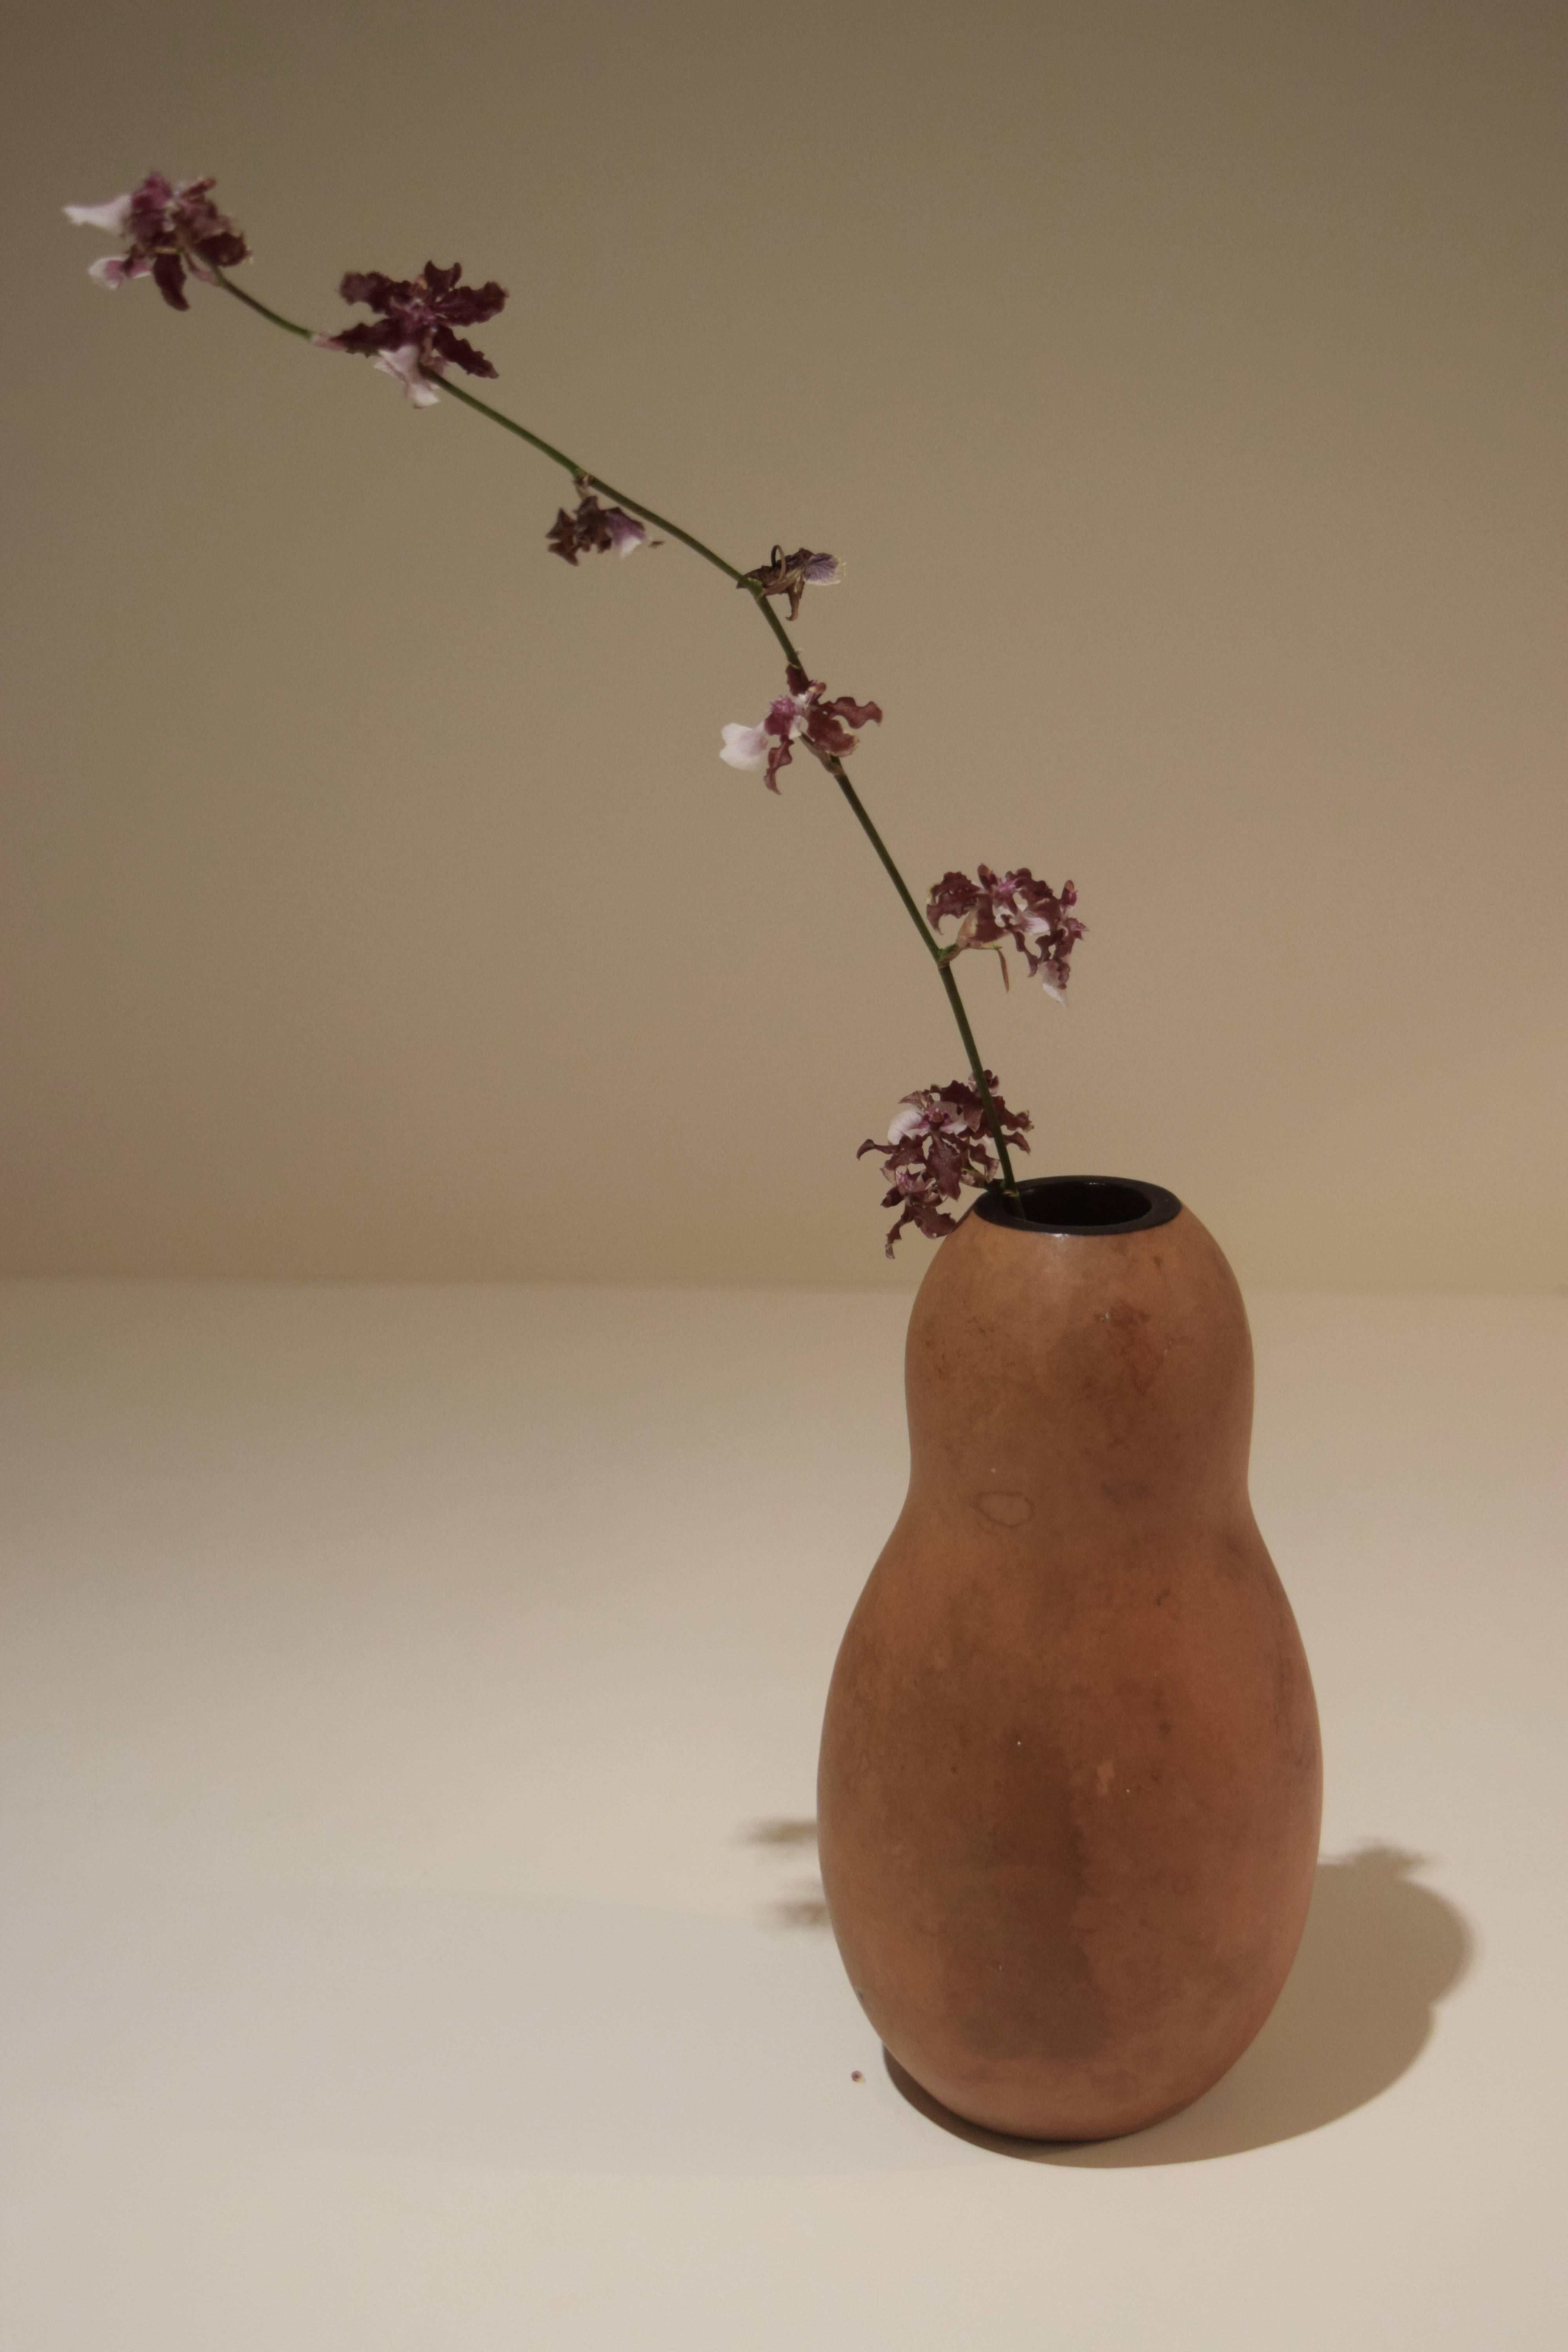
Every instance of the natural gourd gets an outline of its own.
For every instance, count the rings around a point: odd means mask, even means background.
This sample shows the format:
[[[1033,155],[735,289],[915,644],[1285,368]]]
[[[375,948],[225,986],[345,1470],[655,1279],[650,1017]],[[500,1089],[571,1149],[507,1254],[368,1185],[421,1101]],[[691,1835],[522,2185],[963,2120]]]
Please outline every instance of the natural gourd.
[[[935,2098],[975,2124],[1029,2137],[1082,2139],[1131,2132],[1186,2104],[1219,2077],[1258,2032],[1284,1983],[1305,1921],[1317,1854],[1321,1769],[1312,1683],[1290,1608],[1254,1521],[1247,1491],[1253,1367],[1247,1323],[1232,1271],[1202,1223],[1171,1197],[1145,1185],[1100,1196],[1098,1225],[1060,1232],[1011,1219],[992,1195],[940,1247],[916,1297],[906,1350],[911,1466],[908,1500],[847,1629],[826,1705],[818,1797],[824,1887],[849,1979],[889,2053]],[[1086,1202],[1047,1181],[1024,1189],[1037,1216]],[[1120,1230],[1104,1213],[1154,1202],[1163,1220]]]

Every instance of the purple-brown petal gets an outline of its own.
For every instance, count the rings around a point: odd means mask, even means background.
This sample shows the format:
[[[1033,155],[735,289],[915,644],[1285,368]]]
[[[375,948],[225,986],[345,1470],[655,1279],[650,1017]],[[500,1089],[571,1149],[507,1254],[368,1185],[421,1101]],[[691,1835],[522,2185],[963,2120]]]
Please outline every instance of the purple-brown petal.
[[[504,306],[508,299],[508,291],[493,280],[479,289],[458,287],[441,299],[438,306],[443,316],[454,325],[479,324],[496,315]]]
[[[494,378],[498,372],[486,356],[465,340],[458,336],[444,323],[437,322],[431,332],[430,341],[436,352],[444,359],[461,367],[468,373],[484,378]]]
[[[823,708],[846,720],[850,727],[858,729],[870,723],[882,723],[883,713],[879,706],[873,701],[860,704],[846,694],[837,698]]]
[[[550,551],[561,557],[574,568],[577,563],[577,546],[574,519],[563,509],[558,510],[554,524],[546,535]]]
[[[329,339],[332,347],[345,352],[371,356],[399,346],[402,337],[395,323],[390,320],[355,321],[338,335]]]
[[[152,274],[166,303],[180,310],[188,310],[189,305],[183,289],[185,282],[185,269],[178,253],[164,251],[154,255],[152,263]]]
[[[363,303],[377,310],[384,310],[393,299],[408,295],[413,290],[406,281],[399,283],[379,271],[348,272],[342,279],[339,289],[342,299],[347,303]]]

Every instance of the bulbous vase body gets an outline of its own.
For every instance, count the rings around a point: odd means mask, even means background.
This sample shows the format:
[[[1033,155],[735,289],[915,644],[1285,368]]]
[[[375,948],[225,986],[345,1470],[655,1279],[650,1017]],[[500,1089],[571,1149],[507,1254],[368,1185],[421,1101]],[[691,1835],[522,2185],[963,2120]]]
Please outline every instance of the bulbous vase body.
[[[1247,1490],[1253,1360],[1242,1299],[1226,1259],[1201,1223],[1166,1192],[1104,1179],[1049,1179],[1023,1189],[1037,1217],[1052,1193],[1091,1221],[1018,1223],[989,1195],[939,1247],[913,1305],[906,1353],[911,1473],[906,1505],[847,1626],[827,1698],[818,1786],[824,1890],[850,1980],[889,2053],[937,2100],[974,2124],[1032,2138],[1091,2139],[1133,2131],[1187,2104],[1230,2067],[1264,2022],[1291,1967],[1312,1890],[1321,1811],[1321,1761],[1314,1694],[1293,1614],[1253,1518]]]

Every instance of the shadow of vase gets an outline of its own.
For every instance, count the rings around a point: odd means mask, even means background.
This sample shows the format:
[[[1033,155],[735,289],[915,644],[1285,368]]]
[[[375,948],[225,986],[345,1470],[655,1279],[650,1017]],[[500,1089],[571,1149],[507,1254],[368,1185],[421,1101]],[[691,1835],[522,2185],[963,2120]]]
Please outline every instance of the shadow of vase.
[[[973,2126],[942,2106],[886,2053],[887,2073],[905,2098],[930,2120],[964,2141],[1026,2161],[1100,2168],[1193,2162],[1269,2145],[1318,2129],[1378,2097],[1414,2065],[1431,2036],[1436,2003],[1458,1984],[1470,1961],[1474,1937],[1460,1912],[1411,1875],[1423,1858],[1372,1843],[1350,1855],[1320,1859],[1309,1919],[1295,1966],[1275,2009],[1254,2042],[1223,2079],[1184,2111],[1125,2138],[1092,2143],[1047,2143],[1016,2139]]]

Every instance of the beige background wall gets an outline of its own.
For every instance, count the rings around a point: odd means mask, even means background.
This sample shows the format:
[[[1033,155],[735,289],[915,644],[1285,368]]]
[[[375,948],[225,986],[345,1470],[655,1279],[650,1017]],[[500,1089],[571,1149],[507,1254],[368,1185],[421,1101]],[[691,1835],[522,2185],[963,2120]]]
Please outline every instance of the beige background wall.
[[[458,257],[513,293],[489,333],[500,401],[747,563],[802,539],[846,556],[850,580],[806,607],[805,642],[831,683],[885,704],[854,771],[916,887],[977,857],[1077,878],[1089,924],[1067,1015],[971,958],[967,989],[989,1057],[1041,1129],[1033,1165],[1152,1175],[1193,1202],[1254,1285],[1524,1289],[1568,1285],[1562,543],[1567,20],[1556,0],[1267,0],[652,5],[68,6],[14,5],[6,71],[4,1271],[910,1282],[925,1244],[885,1268],[875,1176],[852,1152],[907,1089],[960,1068],[940,997],[905,920],[822,774],[797,760],[778,802],[715,758],[721,723],[759,718],[776,680],[770,644],[740,597],[676,548],[569,572],[542,550],[563,479],[451,403],[418,415],[366,367],[297,347],[214,295],[177,318],[142,283],[106,299],[82,275],[101,243],[59,217],[159,168],[213,173],[256,247],[255,290],[330,328],[341,270]]]

